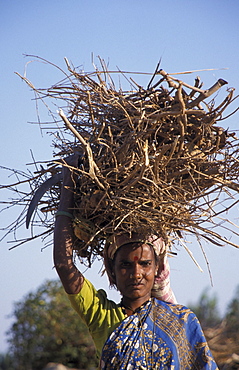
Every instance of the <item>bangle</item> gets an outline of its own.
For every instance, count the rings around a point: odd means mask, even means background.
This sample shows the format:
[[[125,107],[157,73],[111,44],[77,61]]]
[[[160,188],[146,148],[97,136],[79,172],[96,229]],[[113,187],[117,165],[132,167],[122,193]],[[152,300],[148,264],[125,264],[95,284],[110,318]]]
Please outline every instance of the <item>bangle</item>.
[[[66,216],[73,219],[74,217],[71,213],[64,211],[57,211],[55,215],[55,217],[60,216]]]

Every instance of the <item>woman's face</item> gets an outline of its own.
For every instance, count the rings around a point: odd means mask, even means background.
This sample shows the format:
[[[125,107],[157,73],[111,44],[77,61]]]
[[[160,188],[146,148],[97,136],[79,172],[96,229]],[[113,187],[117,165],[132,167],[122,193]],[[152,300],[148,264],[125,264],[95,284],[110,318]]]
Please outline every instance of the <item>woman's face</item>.
[[[155,276],[157,272],[155,257],[152,247],[147,244],[137,245],[133,247],[130,245],[124,245],[118,250],[115,257],[114,270],[116,285],[123,297],[123,303],[134,309],[141,305],[151,297],[151,292],[154,282]]]

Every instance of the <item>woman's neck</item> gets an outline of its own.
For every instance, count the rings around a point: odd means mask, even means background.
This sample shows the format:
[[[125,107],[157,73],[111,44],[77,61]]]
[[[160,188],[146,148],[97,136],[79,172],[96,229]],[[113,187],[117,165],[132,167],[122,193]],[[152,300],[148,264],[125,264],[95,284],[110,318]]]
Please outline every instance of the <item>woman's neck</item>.
[[[121,300],[121,306],[124,308],[127,315],[128,316],[132,315],[133,314],[141,307],[150,300],[150,297],[149,297],[146,299],[141,299],[136,301],[128,300],[123,297]]]

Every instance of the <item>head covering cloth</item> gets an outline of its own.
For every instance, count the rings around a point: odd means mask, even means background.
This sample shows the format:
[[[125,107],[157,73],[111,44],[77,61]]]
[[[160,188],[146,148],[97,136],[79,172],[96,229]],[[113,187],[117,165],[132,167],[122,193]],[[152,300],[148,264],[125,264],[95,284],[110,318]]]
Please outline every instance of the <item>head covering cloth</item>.
[[[155,279],[153,288],[151,292],[151,296],[170,303],[176,303],[176,299],[172,290],[170,286],[170,268],[167,257],[168,248],[164,241],[162,237],[152,235],[144,239],[137,233],[133,233],[129,234],[125,233],[123,234],[113,235],[107,242],[104,249],[104,262],[106,271],[111,285],[115,285],[115,278],[113,272],[113,261],[115,254],[123,245],[137,243],[142,245],[146,244],[150,245],[153,249],[160,262],[159,268]]]

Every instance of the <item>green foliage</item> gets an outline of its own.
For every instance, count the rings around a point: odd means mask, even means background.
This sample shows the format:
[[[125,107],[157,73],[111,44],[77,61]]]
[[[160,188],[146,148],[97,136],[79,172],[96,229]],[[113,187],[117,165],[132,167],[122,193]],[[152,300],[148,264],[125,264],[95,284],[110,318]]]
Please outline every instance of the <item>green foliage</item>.
[[[233,339],[234,337],[234,341],[237,337],[237,341],[239,342],[239,284],[236,289],[236,293],[235,296],[229,304],[227,309],[226,318],[226,325],[228,336],[230,332],[230,335]]]
[[[0,354],[0,370],[15,370],[15,368],[13,364],[13,360],[11,356],[8,354]]]
[[[209,297],[208,293],[208,289],[206,288],[201,295],[197,304],[195,305],[189,305],[193,312],[195,313],[199,320],[203,328],[209,327],[213,327],[220,323],[222,321],[221,320],[217,306],[218,304],[217,296]]]
[[[16,319],[8,333],[10,348],[10,354],[14,360],[15,370],[40,370],[49,362],[57,362],[69,367],[91,369],[97,366],[98,361],[96,359],[94,346],[88,330],[79,317],[73,310],[65,293],[61,285],[58,281],[46,281],[35,293],[31,293],[25,297],[22,301],[15,303],[13,315]]]

